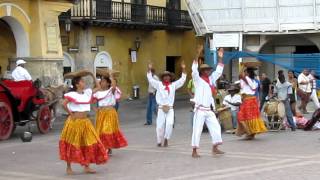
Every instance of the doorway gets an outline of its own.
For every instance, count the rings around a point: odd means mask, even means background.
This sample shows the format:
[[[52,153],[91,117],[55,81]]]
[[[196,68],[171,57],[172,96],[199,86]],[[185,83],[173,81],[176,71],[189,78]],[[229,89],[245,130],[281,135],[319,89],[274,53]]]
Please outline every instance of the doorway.
[[[180,58],[179,56],[167,56],[166,59],[166,71],[167,71],[171,72],[175,74],[180,73],[179,71],[180,69],[180,64],[179,66],[180,60],[179,62]]]

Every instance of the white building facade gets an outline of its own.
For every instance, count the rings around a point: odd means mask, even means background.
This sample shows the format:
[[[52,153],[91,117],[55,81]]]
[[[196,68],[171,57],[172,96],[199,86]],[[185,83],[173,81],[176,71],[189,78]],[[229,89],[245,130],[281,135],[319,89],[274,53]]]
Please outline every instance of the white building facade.
[[[202,36],[206,36],[212,38],[212,48],[219,47],[230,47],[230,50],[235,49],[266,54],[287,54],[294,53],[298,54],[309,53],[318,53],[320,45],[320,0],[222,0],[185,0],[195,28],[197,35]],[[264,63],[260,69],[260,73],[265,72],[273,79],[279,68],[272,64]],[[233,79],[238,77],[237,66],[238,62],[234,62],[227,70],[227,76]],[[243,59],[243,61],[251,61],[254,59]]]

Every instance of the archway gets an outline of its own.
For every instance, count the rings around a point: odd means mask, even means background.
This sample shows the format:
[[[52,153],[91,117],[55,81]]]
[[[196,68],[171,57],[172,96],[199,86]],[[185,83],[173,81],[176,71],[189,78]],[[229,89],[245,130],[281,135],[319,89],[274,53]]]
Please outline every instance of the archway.
[[[306,38],[300,35],[277,35],[273,36],[270,36],[270,40],[265,43],[260,49],[259,53],[266,54],[296,54],[315,53],[319,53],[319,48],[313,42]],[[287,76],[287,70],[275,65],[268,63],[263,62],[263,64],[261,68],[260,69],[261,74],[262,72],[267,73],[268,76],[274,79],[276,76],[277,78],[277,72],[280,70],[284,70],[284,71]],[[289,63],[286,59],[282,59],[278,61],[286,61],[286,63]],[[291,61],[290,63],[295,63]]]
[[[13,58],[16,57],[16,43],[14,35],[8,23],[5,21],[1,19],[0,20],[0,40],[1,44],[0,49],[0,68],[1,68],[0,72],[0,76],[2,77],[7,69],[8,69],[9,63],[9,58]]]
[[[30,55],[30,49],[28,37],[27,33],[20,22],[18,20],[11,16],[5,16],[0,18],[0,41],[2,45],[1,44],[0,51],[0,57],[1,75],[3,75],[8,68],[9,70],[9,59],[11,58],[22,57],[29,57]]]
[[[110,54],[104,51],[100,52],[96,55],[94,62],[94,73],[96,72],[96,68],[101,68],[112,69],[112,59],[110,55]]]
[[[75,64],[74,60],[71,56],[71,55],[65,52],[63,54],[64,58],[63,65],[63,74],[64,74],[75,71]]]

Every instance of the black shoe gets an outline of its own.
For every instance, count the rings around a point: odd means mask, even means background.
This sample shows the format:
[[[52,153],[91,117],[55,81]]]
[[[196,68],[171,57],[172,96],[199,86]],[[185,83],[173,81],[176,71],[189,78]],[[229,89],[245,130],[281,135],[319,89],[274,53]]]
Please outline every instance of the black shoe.
[[[143,125],[152,125],[150,123],[146,123]]]
[[[291,128],[291,131],[296,131],[296,128]]]

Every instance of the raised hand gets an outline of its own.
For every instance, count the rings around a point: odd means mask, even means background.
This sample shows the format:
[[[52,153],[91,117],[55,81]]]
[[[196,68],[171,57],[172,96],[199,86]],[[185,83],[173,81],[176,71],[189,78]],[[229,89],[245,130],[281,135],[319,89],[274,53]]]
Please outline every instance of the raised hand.
[[[203,51],[204,48],[202,44],[201,44],[197,46],[197,56],[199,57]]]
[[[149,63],[148,66],[148,70],[150,71],[153,67],[152,63]]]
[[[222,59],[224,55],[224,49],[222,48],[221,47],[218,51],[218,58],[222,60]]]
[[[182,69],[185,69],[186,67],[185,63],[183,62],[185,61],[182,61],[181,66]]]

